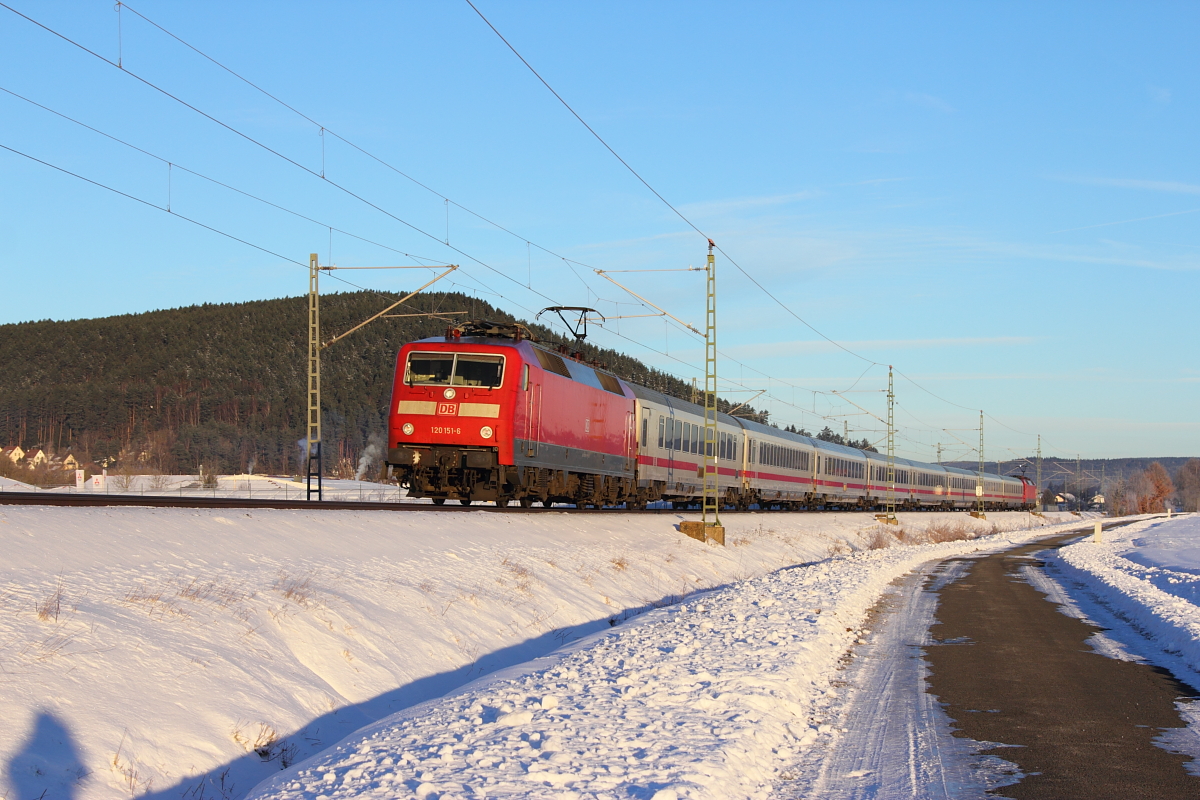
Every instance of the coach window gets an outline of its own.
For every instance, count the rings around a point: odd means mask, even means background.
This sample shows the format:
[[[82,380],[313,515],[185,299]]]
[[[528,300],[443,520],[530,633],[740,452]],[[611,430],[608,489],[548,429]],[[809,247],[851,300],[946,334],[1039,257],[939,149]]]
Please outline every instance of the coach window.
[[[674,420],[673,441],[673,450],[678,451],[682,449],[683,433],[683,421],[676,419]]]
[[[643,447],[648,447],[649,441],[649,424],[650,420],[649,416],[643,416],[642,422],[641,437],[640,441]]]
[[[665,421],[663,416],[659,414],[658,423],[658,447],[661,449],[664,445]]]

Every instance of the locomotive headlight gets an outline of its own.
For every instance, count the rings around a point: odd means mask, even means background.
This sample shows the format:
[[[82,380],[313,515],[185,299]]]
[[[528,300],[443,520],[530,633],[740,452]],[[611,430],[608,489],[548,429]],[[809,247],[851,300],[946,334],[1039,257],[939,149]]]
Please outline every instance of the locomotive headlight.
[[[402,427],[402,432],[406,435],[412,435],[415,429],[413,423],[404,423]]]
[[[483,426],[480,431],[481,436],[486,439],[492,438],[494,432],[492,427],[488,426]]]
[[[443,391],[443,395],[445,399],[449,400],[455,398],[456,394],[456,389],[448,387]]]

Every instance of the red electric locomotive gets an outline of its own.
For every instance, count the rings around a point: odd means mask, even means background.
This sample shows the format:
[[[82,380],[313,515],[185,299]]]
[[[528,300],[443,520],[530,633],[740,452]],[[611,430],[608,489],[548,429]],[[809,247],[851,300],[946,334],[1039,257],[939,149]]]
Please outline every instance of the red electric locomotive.
[[[528,508],[536,501],[548,506],[554,502],[599,506],[621,504],[640,506],[636,475],[635,399],[625,382],[569,355],[531,342],[522,326],[478,322],[447,330],[446,336],[409,343],[399,351],[389,414],[388,459],[413,497],[430,497],[436,505],[451,497],[464,504],[492,500],[502,507],[513,500]]]

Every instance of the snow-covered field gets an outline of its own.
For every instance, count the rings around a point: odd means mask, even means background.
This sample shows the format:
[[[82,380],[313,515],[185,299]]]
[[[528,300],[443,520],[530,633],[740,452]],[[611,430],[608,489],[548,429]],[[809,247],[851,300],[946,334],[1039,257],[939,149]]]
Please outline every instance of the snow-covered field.
[[[890,579],[918,563],[979,545],[967,542],[856,552],[897,543],[862,514],[763,514],[727,516],[727,548],[705,545],[677,534],[675,515],[525,515],[30,507],[0,507],[0,715],[0,798],[139,796],[241,798],[258,782],[373,723],[397,752],[333,773],[339,788],[379,788],[384,765],[409,756],[385,791],[396,796],[452,793],[449,764],[462,784],[506,780],[525,762],[565,775],[566,763],[593,770],[594,795],[662,790],[713,796],[753,795],[809,734],[801,711],[852,639],[854,627]],[[1017,514],[993,514],[986,524],[963,515],[901,515],[911,534],[937,523],[1017,529],[1042,520]],[[388,723],[387,716],[558,650],[557,654]],[[326,769],[279,785],[280,792],[325,795]],[[575,791],[561,778],[516,784],[527,795]],[[469,736],[476,759],[469,769],[461,741],[430,743],[434,738]],[[773,696],[794,716],[794,731],[776,720]],[[750,760],[745,771],[727,766],[741,752]],[[717,591],[672,607],[682,597],[708,588]]]
[[[112,495],[241,498],[265,500],[296,500],[305,498],[307,486],[303,479],[275,476],[242,474],[216,477],[216,486],[204,486],[199,475],[126,475],[113,474],[107,476],[102,489],[93,488],[90,483],[79,489],[74,484],[41,488],[11,479],[0,478],[0,491],[41,491],[59,494],[68,493]],[[348,480],[325,478],[322,483],[322,494],[325,500],[388,502],[431,502],[409,498],[396,486],[361,480]]]

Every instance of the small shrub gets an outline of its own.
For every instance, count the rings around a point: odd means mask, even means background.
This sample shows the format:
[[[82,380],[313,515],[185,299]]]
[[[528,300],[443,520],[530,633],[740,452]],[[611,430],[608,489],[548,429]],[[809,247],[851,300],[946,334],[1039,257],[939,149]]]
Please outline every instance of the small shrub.
[[[260,722],[255,726],[248,723],[240,722],[231,730],[231,735],[234,741],[248,751],[253,751],[264,761],[269,761],[276,755],[275,751],[278,740],[277,731],[267,723]]]
[[[285,572],[276,582],[274,588],[285,598],[303,607],[307,607],[311,603],[315,590],[311,583],[311,577],[305,577],[301,579],[289,577]]]
[[[55,587],[42,601],[37,604],[36,609],[38,619],[44,622],[52,621],[57,622],[59,617],[63,597],[64,589],[61,577],[60,577]]]
[[[629,564],[628,560],[623,556],[611,559],[612,566],[618,571],[624,571],[628,568]]]
[[[897,543],[897,538],[889,531],[883,528],[876,528],[869,532],[864,542],[864,547],[869,550],[873,550],[884,549],[892,546]]]
[[[976,537],[976,532],[965,523],[960,521],[939,521],[928,524],[925,531],[926,539],[932,543],[944,543],[972,539]]]

